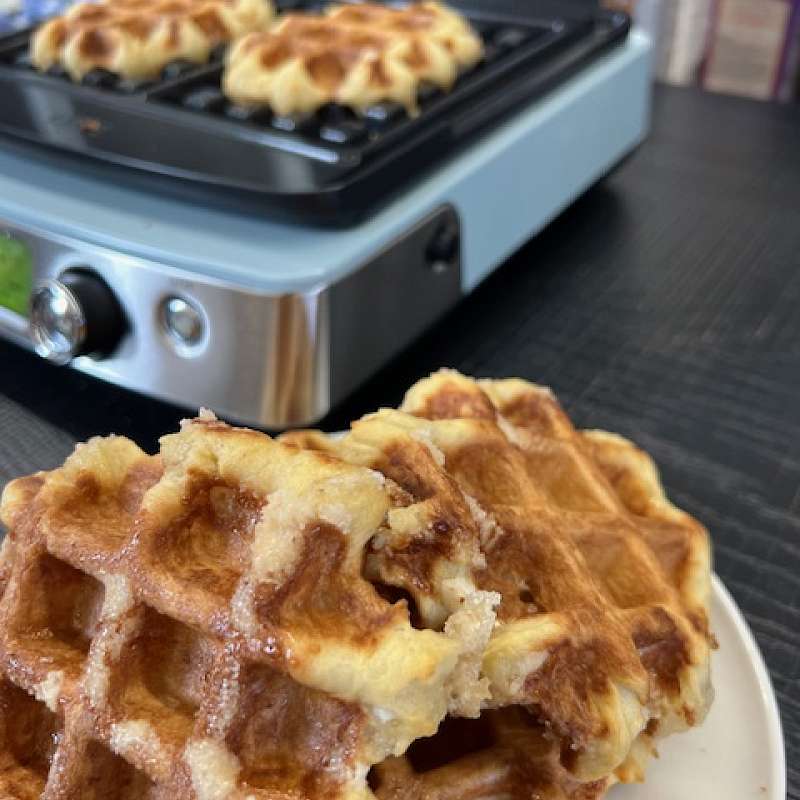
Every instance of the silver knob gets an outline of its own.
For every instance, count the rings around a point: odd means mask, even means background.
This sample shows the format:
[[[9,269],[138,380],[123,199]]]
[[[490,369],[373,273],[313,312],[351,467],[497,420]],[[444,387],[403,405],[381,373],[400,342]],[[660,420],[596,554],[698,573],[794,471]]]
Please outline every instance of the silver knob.
[[[59,364],[67,363],[80,352],[87,338],[87,322],[85,314],[78,299],[68,286],[57,280],[47,279],[39,283],[32,296],[30,315],[31,332],[35,349],[39,355]]]
[[[178,296],[172,296],[165,299],[162,304],[161,313],[163,327],[177,345],[188,348],[194,347],[202,341],[205,334],[205,321],[202,313],[194,304]]]
[[[112,291],[99,276],[86,270],[68,270],[57,279],[46,279],[38,283],[31,297],[30,320],[30,331],[36,353],[58,364],[65,364],[78,355],[91,353],[101,355],[110,353],[117,345],[124,331],[124,318],[120,307]]]

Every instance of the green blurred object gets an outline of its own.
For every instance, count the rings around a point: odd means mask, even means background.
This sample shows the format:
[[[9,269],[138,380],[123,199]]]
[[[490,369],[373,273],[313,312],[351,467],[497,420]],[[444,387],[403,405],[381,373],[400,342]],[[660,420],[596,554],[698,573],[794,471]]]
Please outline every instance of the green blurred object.
[[[31,252],[25,244],[6,235],[0,234],[0,305],[23,316],[27,316],[30,295],[33,282],[33,270]]]

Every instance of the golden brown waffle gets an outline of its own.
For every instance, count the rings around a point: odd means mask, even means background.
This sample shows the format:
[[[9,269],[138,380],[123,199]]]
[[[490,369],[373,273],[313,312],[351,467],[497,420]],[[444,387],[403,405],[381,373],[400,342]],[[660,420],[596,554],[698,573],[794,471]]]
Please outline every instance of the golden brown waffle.
[[[444,371],[410,389],[401,411],[387,410],[363,418],[340,440],[312,432],[287,435],[283,443],[203,417],[163,440],[159,457],[149,457],[124,438],[96,439],[80,447],[61,469],[12,482],[4,492],[0,514],[10,532],[0,553],[0,798],[263,800],[413,800],[598,800],[614,782],[640,779],[655,738],[701,721],[710,701],[707,604],[710,563],[707,535],[699,524],[667,502],[651,460],[629,442],[604,432],[576,432],[548,390],[520,381],[480,382]]]
[[[205,416],[162,440],[160,457],[149,457],[124,438],[95,439],[79,447],[62,468],[12,482],[4,491],[1,512],[9,532],[2,549],[0,619],[0,796],[16,798],[223,800],[305,800],[373,797],[365,782],[370,765],[403,752],[414,739],[434,733],[448,708],[457,713],[472,701],[479,659],[493,624],[495,597],[476,591],[466,578],[452,588],[452,608],[438,631],[412,628],[407,603],[388,601],[362,573],[365,548],[385,527],[397,493],[378,472],[286,446],[255,432],[230,428]],[[422,521],[431,509],[410,504],[404,510]]]
[[[710,590],[710,550],[707,532],[697,521],[671,503],[666,496],[660,482],[658,471],[651,457],[631,442],[616,434],[598,430],[580,432],[587,450],[626,509],[635,518],[637,526],[680,596],[697,629],[706,632],[708,625],[708,606]]]
[[[407,598],[416,626],[439,629],[451,606],[458,606],[458,585],[465,580],[471,586],[470,572],[487,567],[478,545],[487,535],[486,522],[476,512],[473,500],[463,492],[442,467],[442,456],[428,435],[429,424],[396,412],[383,412],[356,423],[351,434],[338,440],[310,430],[283,435],[282,440],[299,447],[320,451],[358,465],[369,465],[384,474],[393,500],[385,528],[369,543],[364,573],[385,587],[385,594]],[[548,729],[520,706],[483,711],[476,720],[457,717],[465,713],[473,717],[490,699],[485,679],[477,680],[479,669],[472,673],[469,660],[462,661],[462,682],[474,685],[473,705],[451,706],[450,714],[433,737],[416,740],[404,755],[388,759],[374,767],[369,780],[379,800],[491,800],[499,798],[554,800],[597,800],[617,779],[612,774],[590,782],[579,782],[561,763],[561,745]]]
[[[76,82],[94,68],[100,67],[130,79],[155,78],[168,63],[177,59],[205,64],[216,45],[230,41],[246,33],[266,28],[274,15],[271,0],[102,0],[102,2],[81,2],[74,5],[62,16],[49,20],[39,27],[31,40],[31,60],[38,69],[45,70],[56,63],[62,65]]]
[[[701,722],[711,700],[707,606],[710,569],[707,533],[695,521],[667,504],[651,462],[630,447],[612,449],[600,434],[585,434],[593,449],[589,450],[549,391],[520,381],[478,383],[446,371],[416,385],[407,395],[402,412],[385,410],[359,421],[342,441],[333,441],[316,434],[293,434],[296,443],[339,454],[343,459],[375,467],[396,481],[398,473],[417,474],[406,440],[409,436],[428,442],[446,472],[460,487],[481,527],[486,566],[474,573],[479,587],[502,595],[499,621],[483,660],[483,672],[490,682],[491,697],[487,704],[502,708],[525,707],[561,741],[560,765],[583,782],[641,779],[645,761],[653,750],[652,737]],[[417,545],[408,551],[405,575],[396,569],[402,558],[395,552],[386,560],[396,570],[388,577],[411,593],[421,609],[430,602],[419,589],[415,574],[434,555]],[[592,456],[599,458],[602,443],[603,467],[614,475],[616,492]],[[364,457],[366,443],[385,457]],[[620,453],[627,454],[627,472],[619,471]]]
[[[666,502],[653,463],[623,440],[595,432],[582,436],[575,430],[549,390],[519,380],[474,382],[457,374],[444,372],[414,386],[402,406],[408,412],[433,419],[485,420],[500,431],[524,461],[525,473],[540,495],[543,508],[562,519],[559,537],[576,545],[593,582],[612,606],[625,626],[650,677],[647,724],[620,776],[626,779],[640,777],[640,755],[649,749],[643,739],[701,723],[712,699],[707,610],[710,586],[710,551],[707,533],[698,523]],[[462,472],[460,480],[469,485],[471,468],[456,466],[465,453],[456,451],[447,468]],[[626,472],[619,471],[620,453],[628,454]],[[533,699],[536,704],[536,684],[531,685]],[[535,603],[536,584],[530,588]]]
[[[403,104],[412,114],[416,109],[418,89],[423,80],[449,90],[460,71],[477,63],[482,54],[482,42],[463,17],[437,3],[424,2],[397,9],[370,3],[332,8],[326,15],[288,14],[269,32],[255,33],[243,38],[229,53],[223,77],[223,90],[228,97],[242,105],[265,106],[282,115],[298,112],[312,112],[329,103],[334,103],[360,111],[380,101],[393,101]]]
[[[327,13],[328,19],[340,26],[383,32],[392,37],[409,37],[420,42],[431,41],[442,47],[454,61],[458,69],[472,67],[482,57],[482,42],[463,15],[434,0],[424,0],[399,8],[370,2],[345,5],[332,5]]]

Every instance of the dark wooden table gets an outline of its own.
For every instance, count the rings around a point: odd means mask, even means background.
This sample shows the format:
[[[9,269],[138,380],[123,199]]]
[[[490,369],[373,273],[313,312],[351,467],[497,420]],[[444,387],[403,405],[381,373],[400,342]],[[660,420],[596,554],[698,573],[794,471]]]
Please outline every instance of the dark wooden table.
[[[637,441],[656,457],[673,500],[705,522],[713,533],[717,570],[746,614],[766,658],[782,710],[789,768],[789,797],[800,800],[800,110],[661,87],[657,90],[652,137],[618,172],[592,190],[501,269],[440,325],[323,423],[329,430],[344,427],[348,420],[380,405],[397,404],[408,384],[442,364],[482,376],[523,376],[553,386],[578,424],[618,431]],[[0,344],[0,484],[13,475],[58,464],[78,439],[113,431],[128,434],[150,449],[160,433],[173,429],[184,412],[54,368],[13,347]]]

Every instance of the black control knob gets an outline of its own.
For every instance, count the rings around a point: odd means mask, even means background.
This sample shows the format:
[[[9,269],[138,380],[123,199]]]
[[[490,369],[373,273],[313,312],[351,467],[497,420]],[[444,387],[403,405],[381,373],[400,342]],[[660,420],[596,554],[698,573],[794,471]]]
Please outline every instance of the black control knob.
[[[456,220],[444,220],[436,230],[427,247],[425,255],[429,265],[437,272],[445,270],[457,261],[460,251],[460,231]]]
[[[94,273],[83,270],[71,270],[64,273],[57,279],[47,279],[39,283],[33,293],[31,300],[30,322],[31,334],[36,351],[41,356],[56,363],[65,364],[77,356],[87,354],[107,355],[116,347],[124,331],[124,316],[115,295],[103,280]]]

